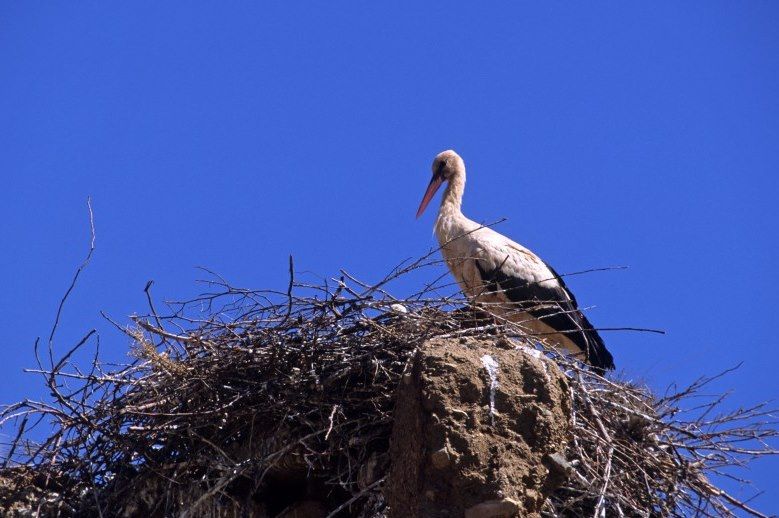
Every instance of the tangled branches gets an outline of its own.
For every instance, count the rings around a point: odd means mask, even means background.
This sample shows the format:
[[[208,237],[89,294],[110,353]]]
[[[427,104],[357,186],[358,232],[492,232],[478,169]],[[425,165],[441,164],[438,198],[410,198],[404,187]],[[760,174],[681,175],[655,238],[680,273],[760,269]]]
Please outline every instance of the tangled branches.
[[[647,388],[620,381],[605,379],[586,371],[569,369],[570,396],[575,406],[572,415],[572,438],[568,445],[567,455],[572,467],[570,480],[550,498],[547,515],[552,516],[601,516],[606,509],[609,516],[734,516],[737,510],[756,516],[766,516],[711,484],[710,476],[733,477],[725,468],[741,467],[750,460],[760,456],[778,453],[766,443],[778,435],[771,413],[764,404],[717,414],[724,397],[710,397],[702,394],[702,389],[722,375],[701,378],[682,390],[656,398]],[[684,408],[695,401],[701,401],[690,408]]]
[[[96,355],[87,372],[70,363],[75,352],[89,342],[90,334],[68,352],[33,371],[43,376],[52,396],[50,401],[25,400],[2,409],[0,423],[17,425],[0,473],[0,510],[29,509],[60,515],[232,516],[241,513],[275,516],[304,499],[316,499],[328,515],[379,516],[386,511],[381,488],[391,460],[388,454],[393,418],[395,389],[413,352],[429,338],[493,334],[529,339],[508,323],[497,323],[458,298],[439,295],[442,285],[434,283],[411,296],[396,300],[386,289],[387,285],[432,262],[428,256],[398,269],[377,284],[367,284],[346,273],[331,283],[311,284],[294,280],[292,262],[287,292],[238,289],[218,277],[209,281],[209,292],[187,302],[168,303],[169,313],[157,313],[149,293],[150,313],[119,329],[132,338],[134,361],[125,366],[106,367]],[[736,510],[761,515],[711,484],[711,475],[760,455],[775,453],[764,441],[777,435],[763,405],[715,416],[719,398],[683,411],[710,379],[703,379],[675,394],[656,398],[645,388],[599,376],[577,363],[550,353],[566,373],[572,402],[571,439],[561,465],[564,481],[544,506],[544,515],[553,516],[655,516],[733,516]],[[50,424],[53,431],[41,441],[31,439],[31,429]]]

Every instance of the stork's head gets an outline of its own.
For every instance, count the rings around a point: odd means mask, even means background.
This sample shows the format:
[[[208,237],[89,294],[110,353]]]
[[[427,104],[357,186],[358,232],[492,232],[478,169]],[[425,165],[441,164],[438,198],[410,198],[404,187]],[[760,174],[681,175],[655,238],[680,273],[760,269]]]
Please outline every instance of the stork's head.
[[[464,175],[465,167],[463,159],[453,150],[447,150],[438,154],[435,158],[432,165],[432,171],[433,175],[418,209],[416,217],[420,217],[433,197],[444,181],[449,181],[456,176],[460,175]]]

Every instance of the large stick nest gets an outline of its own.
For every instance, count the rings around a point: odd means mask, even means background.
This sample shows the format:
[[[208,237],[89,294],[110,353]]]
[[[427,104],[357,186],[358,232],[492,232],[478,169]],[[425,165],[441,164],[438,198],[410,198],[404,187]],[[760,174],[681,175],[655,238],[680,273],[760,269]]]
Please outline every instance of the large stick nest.
[[[382,494],[393,417],[394,391],[415,349],[430,337],[494,334],[529,339],[509,324],[496,323],[461,299],[439,295],[441,286],[430,285],[417,294],[398,301],[387,292],[387,284],[431,263],[427,257],[396,270],[378,284],[365,284],[345,273],[340,279],[318,285],[294,282],[291,260],[288,292],[257,291],[236,288],[219,279],[209,281],[210,292],[187,302],[168,304],[166,314],[157,313],[149,296],[151,312],[128,327],[116,326],[132,338],[134,360],[125,366],[105,366],[97,356],[86,371],[70,362],[76,350],[90,344],[91,333],[58,360],[52,352],[34,371],[41,374],[51,393],[50,401],[26,400],[3,408],[0,422],[13,430],[0,474],[0,514],[21,516],[32,511],[61,516],[105,516],[146,514],[150,516],[200,516],[277,515],[303,494],[319,494],[332,516],[382,516],[386,508]],[[664,396],[653,395],[647,388],[600,376],[577,363],[550,353],[567,375],[573,407],[564,483],[544,505],[545,516],[669,516],[734,516],[737,511],[761,515],[709,482],[755,457],[775,452],[764,442],[778,434],[764,405],[717,414],[722,397],[702,397],[700,391],[712,378],[703,378],[687,388]],[[43,440],[34,441],[35,427],[52,426]]]

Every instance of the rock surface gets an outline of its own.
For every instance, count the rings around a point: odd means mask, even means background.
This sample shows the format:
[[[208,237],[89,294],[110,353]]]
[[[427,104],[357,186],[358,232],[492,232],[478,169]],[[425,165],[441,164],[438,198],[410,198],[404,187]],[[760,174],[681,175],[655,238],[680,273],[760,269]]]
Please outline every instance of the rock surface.
[[[390,517],[457,517],[479,518],[519,516],[536,517],[548,494],[561,483],[560,469],[549,470],[550,458],[564,463],[563,453],[569,432],[570,404],[565,378],[554,363],[530,350],[516,348],[504,339],[433,339],[420,348],[398,389],[390,451],[392,462],[385,489]]]

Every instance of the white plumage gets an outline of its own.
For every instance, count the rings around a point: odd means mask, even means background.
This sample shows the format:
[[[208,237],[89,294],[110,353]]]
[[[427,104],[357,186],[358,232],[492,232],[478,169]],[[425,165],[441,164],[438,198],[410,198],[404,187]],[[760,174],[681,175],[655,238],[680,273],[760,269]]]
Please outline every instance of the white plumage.
[[[438,154],[433,163],[433,176],[417,213],[417,218],[421,215],[439,187],[448,182],[434,228],[446,263],[466,296],[482,305],[498,318],[510,320],[548,344],[568,350],[579,358],[588,362],[601,371],[614,368],[613,360],[600,336],[580,310],[574,297],[554,270],[531,251],[489,228],[472,221],[462,214],[461,207],[466,175],[464,162],[456,152],[449,150]]]

